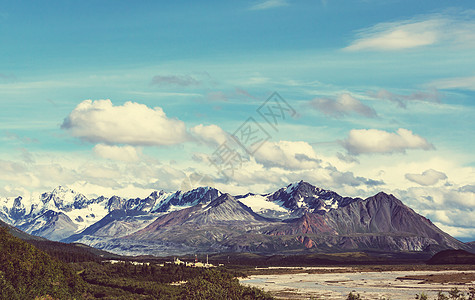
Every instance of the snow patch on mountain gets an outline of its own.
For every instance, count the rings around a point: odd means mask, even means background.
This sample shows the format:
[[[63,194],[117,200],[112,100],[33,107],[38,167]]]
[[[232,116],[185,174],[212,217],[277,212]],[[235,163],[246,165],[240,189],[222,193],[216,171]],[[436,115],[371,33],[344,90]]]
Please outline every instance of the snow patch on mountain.
[[[154,206],[151,207],[150,212],[157,211],[160,207],[166,203],[168,203],[173,196],[174,195],[177,193],[170,193],[164,192],[162,189],[156,196],[156,200]]]
[[[81,232],[84,229],[90,226],[107,215],[108,211],[107,207],[102,203],[92,203],[86,207],[79,209],[72,210],[68,212],[62,212],[65,214],[78,226],[77,232]]]
[[[300,182],[296,182],[289,184],[285,190],[286,193],[289,194],[290,194],[299,186]]]
[[[239,201],[251,208],[254,212],[259,213],[265,212],[267,210],[272,210],[282,212],[287,212],[287,210],[279,205],[278,203],[269,201],[267,197],[262,195],[251,195],[241,198],[239,198]]]

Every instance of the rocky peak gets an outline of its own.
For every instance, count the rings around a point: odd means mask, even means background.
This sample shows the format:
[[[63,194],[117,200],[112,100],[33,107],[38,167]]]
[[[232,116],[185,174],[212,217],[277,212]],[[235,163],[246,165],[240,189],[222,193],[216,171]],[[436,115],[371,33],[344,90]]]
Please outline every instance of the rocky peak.
[[[223,194],[209,203],[206,207],[206,208],[217,207],[223,204],[228,203],[236,203],[237,205],[237,201],[234,197],[227,193],[226,193],[224,194]]]
[[[387,194],[383,192],[380,192],[375,195],[366,199],[367,204],[373,204],[377,206],[387,205],[394,206],[399,206],[406,207],[402,202],[401,200],[397,199],[394,195],[390,194]]]
[[[221,192],[216,189],[208,187],[201,187],[194,189],[187,192],[178,191],[165,198],[166,194],[164,194],[159,198],[163,199],[158,203],[155,206],[152,210],[155,212],[163,212],[167,211],[171,208],[176,207],[186,207],[193,206],[199,204],[204,204],[209,203],[217,198],[221,195]]]
[[[26,212],[26,210],[22,202],[22,198],[23,199],[20,195],[19,197],[15,198],[10,213],[10,217],[16,220],[16,219],[20,218],[24,216]]]
[[[59,209],[83,208],[85,204],[87,206],[88,199],[83,195],[74,191],[73,190],[63,186],[57,186],[52,192],[48,193],[43,193],[41,196],[41,200],[44,204],[48,204],[51,201],[53,201],[54,206]]]
[[[110,197],[107,204],[107,209],[108,207],[109,212],[115,210],[122,209],[124,200],[123,198],[113,195],[115,196]]]
[[[154,191],[147,197],[150,198],[151,198],[155,200],[159,198],[164,194],[166,193],[162,190],[159,191]]]
[[[327,211],[331,209],[340,207],[340,203],[348,204],[353,199],[349,198],[347,199],[342,197],[333,191],[325,190],[314,186],[304,181],[300,181],[289,185],[285,188],[282,188],[276,192],[268,196],[269,201],[280,203],[279,204],[292,212],[299,211],[302,213],[306,211]]]

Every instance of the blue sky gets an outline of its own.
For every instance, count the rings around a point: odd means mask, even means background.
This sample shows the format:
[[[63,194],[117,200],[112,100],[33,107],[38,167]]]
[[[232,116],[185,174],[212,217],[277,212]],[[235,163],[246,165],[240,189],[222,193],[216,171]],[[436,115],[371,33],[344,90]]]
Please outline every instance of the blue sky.
[[[310,1],[270,0],[266,1],[143,1],[133,4],[129,1],[27,1],[23,2],[3,1],[0,9],[0,197],[24,196],[31,197],[60,185],[69,186],[89,196],[99,195],[144,196],[156,189],[174,190],[208,183],[230,193],[267,192],[301,179],[344,195],[366,197],[382,190],[391,193],[453,235],[464,240],[475,239],[475,162],[473,153],[475,129],[475,3],[471,1]],[[230,136],[251,116],[271,137],[252,155],[244,153]],[[271,127],[256,111],[275,90],[295,110],[296,116],[280,119],[277,128]],[[239,150],[242,161],[230,172],[221,173],[206,161],[224,144]]]

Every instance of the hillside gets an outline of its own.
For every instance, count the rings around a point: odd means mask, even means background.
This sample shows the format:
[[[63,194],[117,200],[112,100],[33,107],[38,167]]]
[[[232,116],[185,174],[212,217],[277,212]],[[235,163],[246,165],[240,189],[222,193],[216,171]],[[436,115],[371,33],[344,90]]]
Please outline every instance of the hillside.
[[[194,268],[181,265],[169,264],[160,266],[155,264],[123,262],[111,263],[103,262],[99,263],[93,261],[69,264],[60,261],[37,249],[33,246],[10,234],[6,227],[0,227],[0,299],[169,299],[233,299],[237,300],[246,299],[273,299],[270,295],[258,289],[240,285],[236,277],[245,275],[217,268]],[[170,285],[179,281],[187,282],[182,285]],[[57,251],[64,251],[58,247]]]
[[[434,256],[427,261],[427,264],[436,265],[459,264],[464,264],[475,265],[475,254],[462,250],[445,250],[435,254]]]
[[[31,235],[1,221],[0,222],[0,228],[4,228],[12,235],[34,246],[40,250],[45,252],[51,256],[56,258],[64,262],[96,261],[98,262],[107,259],[118,259],[123,258],[119,255],[114,254],[79,243],[71,243],[71,244],[59,242],[51,241],[41,237]]]
[[[10,234],[5,227],[0,227],[0,299],[34,299],[38,296],[44,296],[48,295],[58,299],[64,299],[78,297],[85,291],[85,284],[79,276],[68,265],[53,258],[24,241]]]
[[[15,227],[4,222],[0,220],[0,227],[6,228],[8,231],[8,232],[14,236],[23,240],[29,240],[27,241],[33,240],[42,241],[46,241],[46,239],[41,237],[28,234]]]

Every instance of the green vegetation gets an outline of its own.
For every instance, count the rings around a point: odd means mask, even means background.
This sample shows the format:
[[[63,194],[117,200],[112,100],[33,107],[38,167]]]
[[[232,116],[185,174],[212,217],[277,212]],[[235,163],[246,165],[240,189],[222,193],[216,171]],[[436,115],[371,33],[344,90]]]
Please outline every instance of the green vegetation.
[[[428,296],[423,292],[420,293],[422,294],[416,294],[416,297],[414,298],[421,300],[427,300],[428,298]]]
[[[171,299],[273,299],[270,295],[256,288],[242,286],[236,278],[245,274],[220,268],[209,269],[187,267],[182,265],[168,264],[161,266],[152,263],[136,264],[129,262],[110,263],[104,262],[89,253],[84,253],[62,249],[64,245],[42,242],[42,248],[46,249],[51,255],[39,250],[32,245],[13,236],[4,228],[0,227],[0,299]]]
[[[447,300],[451,299],[458,300],[475,300],[475,288],[470,287],[467,293],[466,294],[458,289],[459,288],[453,287],[448,293],[448,295],[444,294],[443,292],[439,291],[436,298],[433,299],[438,300]],[[427,295],[425,293],[421,293],[416,295],[416,299],[424,300],[428,300],[429,299]]]
[[[120,255],[116,255],[100,250],[81,244],[70,244],[45,240],[45,241],[28,240],[27,242],[31,244],[37,248],[45,252],[51,256],[68,263],[74,262],[78,262],[93,261],[100,262],[106,259],[120,259]]]
[[[4,228],[0,226],[0,299],[34,299],[38,296],[49,296],[59,299],[68,299],[79,298],[85,290],[86,287],[83,281],[68,265],[53,258],[29,244],[13,236]]]
[[[89,285],[89,291],[94,298],[111,299],[194,299],[272,299],[272,297],[258,289],[242,286],[235,277],[242,275],[219,268],[208,269],[187,267],[182,265],[167,264],[160,266],[151,264],[135,265],[129,262],[112,263],[104,263],[88,262],[73,264],[81,276]]]
[[[360,300],[361,298],[359,294],[354,294],[351,292],[350,292],[347,297],[346,299],[349,300]]]

